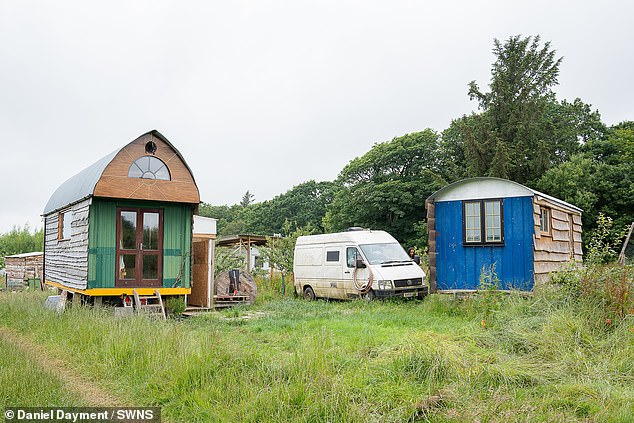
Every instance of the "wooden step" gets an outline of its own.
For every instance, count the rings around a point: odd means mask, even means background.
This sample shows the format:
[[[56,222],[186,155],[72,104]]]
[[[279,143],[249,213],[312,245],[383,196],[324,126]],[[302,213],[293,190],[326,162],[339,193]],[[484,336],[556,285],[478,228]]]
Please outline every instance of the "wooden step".
[[[140,296],[135,288],[133,291],[134,298],[135,308],[138,314],[144,312],[151,315],[152,314],[159,315],[162,319],[166,319],[166,315],[164,305],[159,291],[155,289],[155,295]]]

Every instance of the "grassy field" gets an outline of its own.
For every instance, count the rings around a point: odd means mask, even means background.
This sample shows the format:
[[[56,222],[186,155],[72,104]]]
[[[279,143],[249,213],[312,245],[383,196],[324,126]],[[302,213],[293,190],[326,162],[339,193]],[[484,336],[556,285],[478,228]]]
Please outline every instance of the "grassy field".
[[[0,338],[0,402],[5,405],[22,406],[45,404],[58,404],[62,406],[80,406],[85,405],[71,394],[59,380],[53,377],[43,369],[33,365],[26,353],[18,350],[11,344]]]
[[[246,421],[338,422],[469,421],[577,421],[628,422],[634,417],[634,322],[629,318],[606,322],[604,309],[591,302],[574,301],[562,291],[544,290],[530,296],[486,294],[464,299],[434,295],[422,301],[392,302],[312,302],[266,294],[256,305],[187,319],[158,321],[142,317],[114,318],[109,311],[74,307],[59,316],[42,308],[45,294],[28,292],[0,294],[0,325],[42,346],[53,357],[71,362],[74,370],[89,383],[95,383],[126,405],[161,406],[164,420],[177,422]],[[29,357],[0,338],[0,404],[40,406],[82,404],[83,398],[69,392],[61,381],[37,366],[29,365]]]

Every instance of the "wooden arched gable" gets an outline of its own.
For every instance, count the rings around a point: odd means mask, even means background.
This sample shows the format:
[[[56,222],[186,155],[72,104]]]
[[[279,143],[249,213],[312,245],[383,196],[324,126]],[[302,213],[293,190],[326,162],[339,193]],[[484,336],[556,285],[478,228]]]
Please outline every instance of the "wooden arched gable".
[[[158,131],[152,131],[141,136],[122,148],[105,168],[95,186],[93,196],[100,197],[161,201],[199,204],[200,200],[199,192],[191,172],[181,155]],[[169,180],[151,179],[128,175],[130,170],[136,160],[144,156],[154,157],[161,160],[166,166],[169,171]]]

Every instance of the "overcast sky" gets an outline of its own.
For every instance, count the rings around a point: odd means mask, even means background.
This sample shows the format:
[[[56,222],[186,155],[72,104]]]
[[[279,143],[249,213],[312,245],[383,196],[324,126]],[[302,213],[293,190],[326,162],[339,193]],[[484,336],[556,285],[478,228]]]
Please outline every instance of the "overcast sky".
[[[489,81],[494,37],[503,40],[514,34],[541,35],[564,57],[557,91],[560,99],[580,98],[600,111],[607,125],[634,119],[634,24],[634,3],[627,1],[397,1],[156,1],[50,1],[0,0],[0,139],[1,144],[0,233],[15,225],[41,227],[40,215],[51,194],[66,179],[149,130],[157,129],[179,149],[195,175],[202,200],[213,204],[236,204],[248,189],[258,201],[267,200],[306,180],[332,180],[350,160],[367,152],[374,143],[427,128],[443,131],[453,119],[476,109],[467,96],[467,83],[474,79],[484,89]]]

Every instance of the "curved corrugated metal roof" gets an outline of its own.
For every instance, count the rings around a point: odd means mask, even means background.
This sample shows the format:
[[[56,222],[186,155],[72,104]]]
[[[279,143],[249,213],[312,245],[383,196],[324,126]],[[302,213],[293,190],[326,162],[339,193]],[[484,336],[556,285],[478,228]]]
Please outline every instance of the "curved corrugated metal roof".
[[[564,201],[540,192],[513,181],[495,177],[475,177],[460,180],[446,186],[433,193],[427,200],[435,200],[440,201],[445,200],[489,198],[500,197],[531,196],[537,196],[542,197],[565,208],[571,209],[578,212],[583,210],[575,206]],[[477,187],[467,187],[473,183],[479,183],[485,185],[492,183],[496,183],[496,193],[491,193],[491,186],[481,192],[478,191]]]
[[[59,210],[67,206],[78,202],[92,196],[96,184],[99,180],[104,170],[121,149],[117,149],[93,164],[67,180],[61,185],[57,189],[50,198],[43,211],[43,215],[47,215],[51,213]]]
[[[109,154],[70,178],[60,185],[50,198],[45,207],[43,213],[45,215],[55,212],[92,196],[96,185],[107,166],[114,158],[127,144]],[[156,137],[163,141],[172,148],[188,169],[193,178],[193,173],[180,153],[161,133],[156,130],[152,130],[136,138],[132,142],[147,135],[151,135]]]

